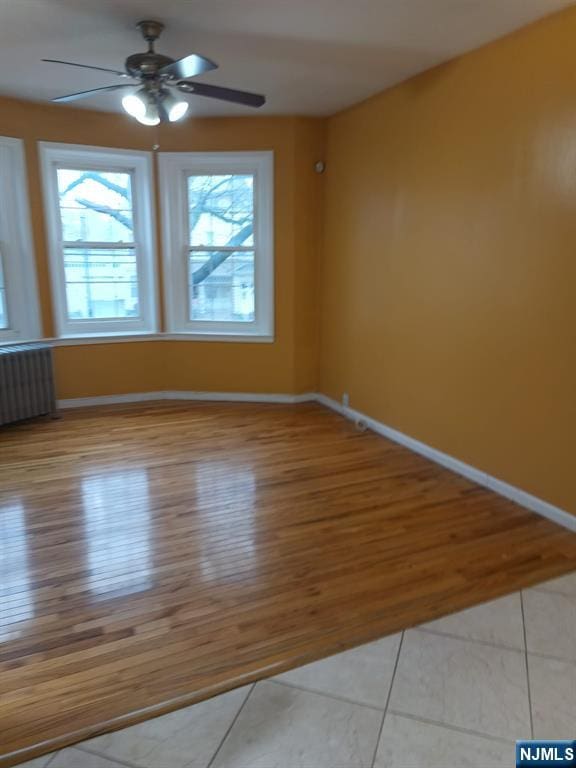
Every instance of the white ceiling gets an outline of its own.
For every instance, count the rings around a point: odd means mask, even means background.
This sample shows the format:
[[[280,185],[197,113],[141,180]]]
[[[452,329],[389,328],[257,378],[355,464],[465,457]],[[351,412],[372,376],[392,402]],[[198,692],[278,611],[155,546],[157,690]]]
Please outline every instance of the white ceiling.
[[[132,25],[141,18],[158,18],[168,25],[156,49],[177,59],[194,50],[219,62],[220,69],[202,76],[201,81],[263,93],[269,101],[258,113],[323,115],[335,112],[412,75],[524,25],[540,17],[573,4],[574,0],[155,0],[0,0],[0,93],[39,100],[119,82],[113,75],[42,63],[41,58],[56,58],[121,69],[127,55],[144,49],[144,43]],[[224,104],[196,96],[192,102],[195,115],[240,115],[255,112],[249,108]],[[77,102],[78,106],[114,111],[119,109],[120,96],[113,94]]]

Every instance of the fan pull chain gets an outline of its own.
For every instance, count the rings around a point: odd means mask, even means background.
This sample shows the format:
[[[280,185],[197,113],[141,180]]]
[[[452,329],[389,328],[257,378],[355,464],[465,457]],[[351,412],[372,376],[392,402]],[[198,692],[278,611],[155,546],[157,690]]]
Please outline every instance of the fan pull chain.
[[[159,125],[154,126],[154,135],[152,147],[152,151],[156,153],[160,150],[160,131],[161,123],[157,124]]]

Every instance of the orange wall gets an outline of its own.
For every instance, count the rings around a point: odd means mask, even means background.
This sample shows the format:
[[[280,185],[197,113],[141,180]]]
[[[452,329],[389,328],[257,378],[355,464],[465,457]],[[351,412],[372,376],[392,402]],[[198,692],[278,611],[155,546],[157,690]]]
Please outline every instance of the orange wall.
[[[325,140],[325,122],[315,123],[315,130],[311,130],[306,122],[300,121],[296,131],[296,171],[295,178],[296,220],[295,231],[296,235],[294,268],[297,299],[295,305],[295,392],[317,392],[319,380],[320,282],[320,262],[319,253],[322,231],[324,176],[310,171],[318,160],[324,160]]]
[[[189,119],[181,124],[155,129],[142,127],[126,116],[0,98],[0,135],[14,136],[25,140],[29,179],[29,191],[40,288],[44,332],[49,338],[54,332],[41,190],[36,141],[50,141],[149,150],[158,142],[162,151],[206,151],[275,150],[275,224],[276,338],[273,344],[156,341],[60,347],[55,350],[58,396],[65,398],[160,390],[197,390],[293,393],[316,387],[318,326],[316,317],[303,308],[309,293],[318,293],[318,237],[307,225],[307,211],[317,208],[320,189],[314,169],[315,151],[320,152],[324,121],[296,117],[274,118]],[[160,235],[157,254],[160,260]],[[162,222],[158,215],[158,231]]]
[[[336,399],[349,392],[352,407],[510,483],[576,513],[575,437],[576,433],[576,54],[576,9],[571,9],[411,80],[331,119],[328,124],[324,231],[321,390]]]

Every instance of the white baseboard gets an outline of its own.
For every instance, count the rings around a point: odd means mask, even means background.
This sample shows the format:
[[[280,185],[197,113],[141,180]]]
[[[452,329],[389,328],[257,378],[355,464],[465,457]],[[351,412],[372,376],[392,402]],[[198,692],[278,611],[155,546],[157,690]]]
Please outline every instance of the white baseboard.
[[[313,401],[317,398],[314,393],[306,393],[297,395],[285,394],[251,393],[205,392],[181,391],[155,391],[157,392],[134,393],[58,400],[57,406],[61,409],[68,409],[104,405],[124,404],[142,402],[169,400],[209,401],[222,402],[242,402],[292,404]]]
[[[368,428],[377,433],[480,485],[485,487],[550,520],[576,533],[576,517],[564,510],[488,474],[428,445],[406,435],[353,409],[342,405],[336,401],[322,394],[316,394],[316,401],[339,413],[348,419],[365,424]]]
[[[286,394],[210,392],[174,391],[158,391],[160,392],[136,393],[60,400],[57,405],[63,409],[164,400],[176,400],[292,404],[315,401],[339,413],[349,420],[361,422],[373,431],[463,476],[576,533],[576,517],[568,512],[465,463],[447,454],[398,431],[360,412],[345,406],[322,394],[307,393],[296,395]]]
[[[251,393],[205,392],[172,391],[163,392],[165,400],[190,400],[201,401],[234,402],[269,403],[284,404],[293,404],[312,401],[316,399],[315,393],[308,393],[296,395],[287,394]]]
[[[104,405],[108,405],[151,401],[164,399],[162,392],[152,392],[148,393],[133,393],[113,395],[64,399],[57,400],[57,407],[60,409],[70,409]]]

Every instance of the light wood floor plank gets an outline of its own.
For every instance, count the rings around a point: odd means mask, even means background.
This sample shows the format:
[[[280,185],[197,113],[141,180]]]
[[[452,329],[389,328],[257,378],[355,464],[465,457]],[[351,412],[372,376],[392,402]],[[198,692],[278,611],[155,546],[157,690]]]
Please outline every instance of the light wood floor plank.
[[[450,613],[576,569],[576,536],[372,433],[361,433],[338,416],[314,404],[296,405],[162,403],[68,411],[61,421],[29,423],[2,430],[0,440],[0,765],[11,765],[94,734],[125,725],[352,646]]]

